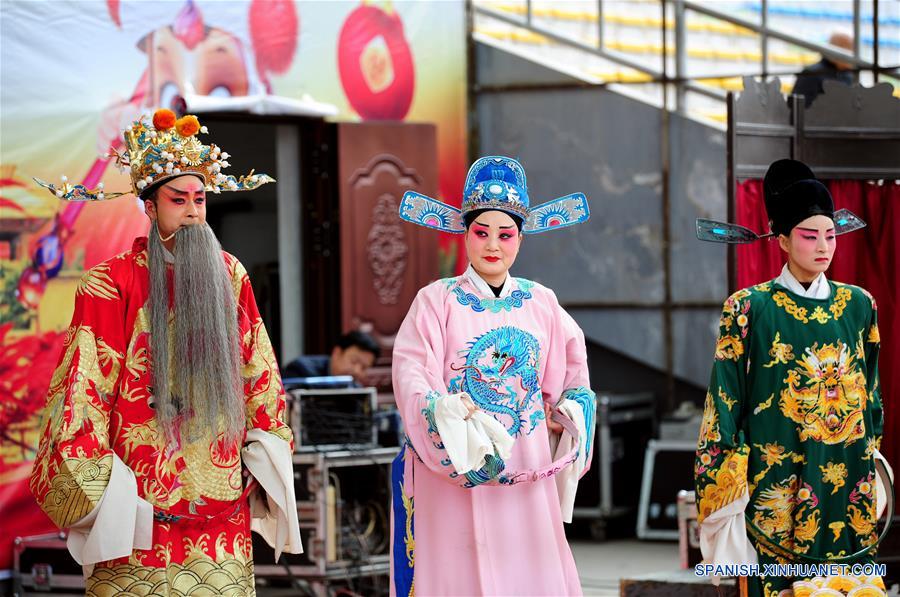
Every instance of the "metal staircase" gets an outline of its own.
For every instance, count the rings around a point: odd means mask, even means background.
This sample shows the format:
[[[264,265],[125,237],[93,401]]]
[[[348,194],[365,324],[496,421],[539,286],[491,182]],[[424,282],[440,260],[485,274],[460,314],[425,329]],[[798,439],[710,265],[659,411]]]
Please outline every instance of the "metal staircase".
[[[716,127],[724,128],[726,92],[741,90],[743,76],[780,76],[785,94],[791,91],[796,73],[825,56],[855,65],[861,84],[870,85],[876,80],[893,81],[898,96],[897,67],[900,62],[900,2],[839,0],[826,3],[794,2],[700,2],[688,0],[571,1],[553,0],[473,0],[473,39],[501,48],[566,73],[589,85],[603,85],[656,106],[667,108]],[[842,29],[852,31],[856,42],[852,53],[826,44],[830,32]]]

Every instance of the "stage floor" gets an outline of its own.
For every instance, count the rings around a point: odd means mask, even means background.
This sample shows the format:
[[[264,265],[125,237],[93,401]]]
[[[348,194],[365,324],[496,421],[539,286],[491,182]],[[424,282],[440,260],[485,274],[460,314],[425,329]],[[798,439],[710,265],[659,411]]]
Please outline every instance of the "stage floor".
[[[678,544],[674,542],[650,541],[643,541],[635,539],[625,539],[603,542],[597,542],[586,540],[570,540],[585,596],[619,596],[620,580],[680,572],[685,573],[690,571],[680,571],[679,566]]]

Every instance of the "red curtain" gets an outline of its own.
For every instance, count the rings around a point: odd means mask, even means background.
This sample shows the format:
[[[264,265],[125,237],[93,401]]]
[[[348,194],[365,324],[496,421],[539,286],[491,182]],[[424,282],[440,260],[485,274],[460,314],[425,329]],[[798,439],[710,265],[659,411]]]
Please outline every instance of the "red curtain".
[[[827,275],[831,279],[864,287],[876,298],[881,339],[879,368],[885,416],[885,425],[882,451],[895,468],[900,464],[900,412],[896,411],[893,393],[900,390],[900,317],[896,311],[900,306],[900,276],[898,272],[900,251],[900,185],[890,182],[880,185],[851,180],[827,181],[837,209],[847,208],[869,224],[865,229],[839,237],[833,263]],[[737,247],[737,284],[740,289],[773,278],[779,274],[785,260],[776,241],[768,240]],[[737,223],[760,233],[768,230],[760,180],[748,180],[738,185],[736,199]]]

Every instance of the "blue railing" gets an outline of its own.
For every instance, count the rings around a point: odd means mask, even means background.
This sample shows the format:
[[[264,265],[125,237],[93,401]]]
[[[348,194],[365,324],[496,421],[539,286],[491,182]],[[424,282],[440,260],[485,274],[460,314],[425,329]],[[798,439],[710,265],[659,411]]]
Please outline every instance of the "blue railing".
[[[853,22],[853,15],[851,11],[832,10],[810,7],[796,7],[774,6],[770,4],[767,8],[768,15],[772,15],[818,19],[823,19]],[[879,26],[900,26],[900,17],[895,17],[884,15],[879,15]],[[747,2],[742,5],[745,10],[756,12],[761,12],[763,6],[758,2]],[[872,13],[859,15],[861,23],[872,23]],[[879,39],[879,42],[888,41]]]
[[[896,48],[900,49],[900,39],[894,38],[879,38],[879,46],[881,47]],[[861,44],[870,46],[874,45],[874,38],[872,37],[865,36],[861,37]]]

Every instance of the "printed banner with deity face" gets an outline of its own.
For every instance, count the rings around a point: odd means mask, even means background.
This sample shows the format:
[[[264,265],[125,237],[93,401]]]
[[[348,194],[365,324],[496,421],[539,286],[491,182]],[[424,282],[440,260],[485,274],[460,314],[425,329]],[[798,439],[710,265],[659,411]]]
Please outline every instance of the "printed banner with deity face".
[[[65,172],[71,181],[93,186],[102,181],[110,191],[128,189],[128,182],[102,154],[121,143],[120,132],[132,121],[158,107],[179,107],[180,99],[192,95],[227,97],[267,94],[331,104],[343,120],[386,119],[431,122],[438,126],[440,191],[447,202],[458,204],[466,165],[465,10],[463,2],[237,0],[228,2],[177,0],[154,2],[130,0],[36,2],[7,0],[0,5],[3,68],[0,83],[0,371],[0,507],[5,517],[0,529],[0,571],[11,567],[13,537],[54,530],[52,524],[38,509],[26,486],[37,439],[40,412],[71,314],[75,287],[84,270],[130,247],[134,237],[146,234],[148,223],[141,206],[131,195],[104,204],[62,203],[35,185],[32,176],[53,181]]]

